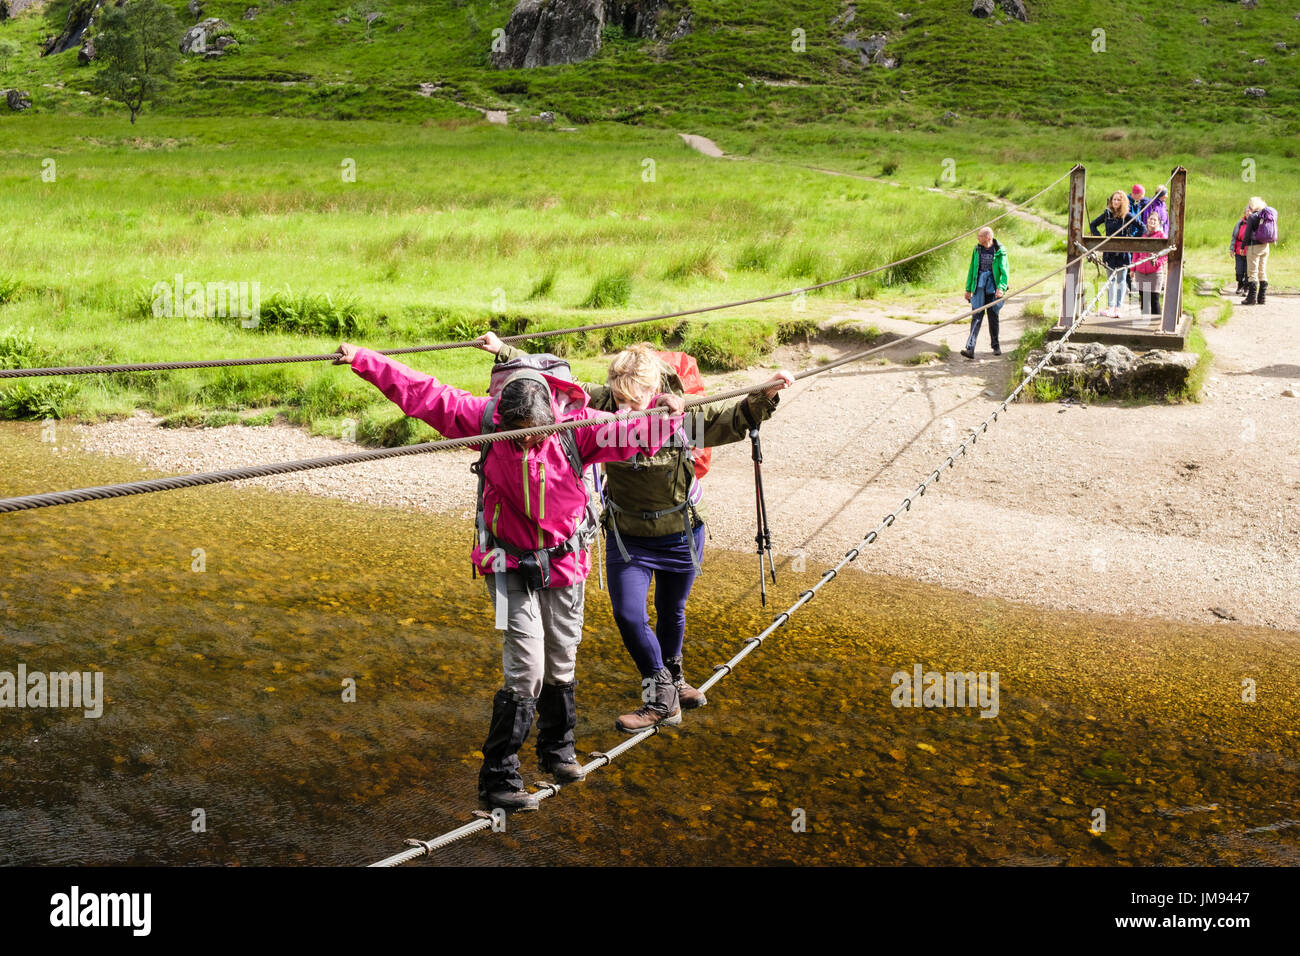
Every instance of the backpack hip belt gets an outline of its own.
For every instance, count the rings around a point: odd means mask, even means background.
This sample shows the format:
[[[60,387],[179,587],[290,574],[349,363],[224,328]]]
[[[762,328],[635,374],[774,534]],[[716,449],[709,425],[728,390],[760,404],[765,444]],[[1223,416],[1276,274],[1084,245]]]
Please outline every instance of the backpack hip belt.
[[[699,517],[695,509],[695,504],[701,496],[694,493],[700,484],[695,480],[685,500],[680,504],[672,508],[650,512],[637,512],[622,508],[611,499],[606,502],[610,519],[606,524],[613,536],[621,557],[625,563],[631,563],[631,559],[618,528],[617,515],[628,514],[645,521],[653,521],[680,512],[683,518],[683,528],[692,562],[697,574],[701,571],[700,560],[695,548],[693,519],[698,521]]]

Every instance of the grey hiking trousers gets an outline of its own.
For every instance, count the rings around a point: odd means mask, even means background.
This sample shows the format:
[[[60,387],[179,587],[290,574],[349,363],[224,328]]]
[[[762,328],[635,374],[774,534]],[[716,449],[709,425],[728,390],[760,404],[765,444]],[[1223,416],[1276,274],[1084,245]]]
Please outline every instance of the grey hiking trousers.
[[[585,582],[566,587],[546,588],[529,593],[524,586],[522,576],[517,571],[485,575],[489,595],[495,608],[500,581],[504,578],[507,604],[507,625],[503,633],[502,659],[505,689],[525,697],[538,698],[543,684],[566,684],[574,681],[577,649],[583,635]]]

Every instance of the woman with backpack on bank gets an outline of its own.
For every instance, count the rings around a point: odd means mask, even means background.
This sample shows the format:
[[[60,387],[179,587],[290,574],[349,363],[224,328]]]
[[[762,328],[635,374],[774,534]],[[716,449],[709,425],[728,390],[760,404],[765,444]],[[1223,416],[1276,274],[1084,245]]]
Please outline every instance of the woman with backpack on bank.
[[[780,382],[765,391],[693,410],[685,424],[658,452],[606,464],[606,509],[602,520],[612,546],[606,546],[606,569],[615,620],[625,645],[639,670],[645,690],[641,707],[616,719],[617,729],[634,734],[661,723],[679,725],[682,710],[706,705],[705,696],[686,681],[683,668],[686,602],[699,569],[705,538],[705,511],[691,446],[706,448],[741,441],[773,414],[779,401],[777,393],[795,382],[789,371],[778,371]],[[644,342],[614,356],[606,385],[582,383],[593,407],[606,411],[645,409],[658,393],[685,394],[682,377]],[[511,360],[521,354],[490,332],[480,340],[480,347],[497,355],[498,362]],[[655,584],[656,624],[652,630],[647,614],[647,597],[652,578]]]
[[[654,393],[645,404],[667,406],[671,414],[666,423],[654,419],[604,421],[609,416],[591,407],[579,385],[532,369],[512,373],[495,398],[479,397],[449,386],[374,351],[343,343],[336,364],[346,363],[410,416],[423,420],[449,439],[581,419],[593,421],[591,427],[488,444],[479,464],[482,498],[472,563],[485,577],[496,611],[496,627],[503,631],[504,687],[494,695],[491,723],[479,776],[479,795],[488,805],[514,810],[537,810],[538,798],[524,789],[517,754],[537,717],[539,767],[563,783],[584,779],[574,748],[576,651],[582,636],[585,580],[590,570],[589,544],[595,529],[584,529],[589,494],[580,474],[588,463],[621,461],[643,451],[653,456],[681,424],[681,399]]]
[[[1247,256],[1247,271],[1246,296],[1241,305],[1265,304],[1268,284],[1266,269],[1270,247],[1278,240],[1277,212],[1259,196],[1250,198],[1247,208],[1251,213],[1243,240]]]

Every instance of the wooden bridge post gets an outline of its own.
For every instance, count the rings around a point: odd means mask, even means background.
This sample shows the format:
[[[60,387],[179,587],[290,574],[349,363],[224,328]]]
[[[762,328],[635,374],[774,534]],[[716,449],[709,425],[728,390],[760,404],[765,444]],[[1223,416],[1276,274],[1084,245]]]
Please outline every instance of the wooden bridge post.
[[[1162,331],[1166,333],[1177,332],[1181,317],[1181,295],[1184,266],[1183,253],[1185,230],[1186,169],[1179,165],[1173,172],[1169,193],[1169,245],[1174,247],[1167,260],[1167,277],[1163,307]]]
[[[1076,164],[1070,175],[1067,238],[1067,261],[1079,255],[1079,246],[1085,233],[1086,211],[1085,201],[1086,171],[1084,166]],[[1063,278],[1061,318],[1055,328],[1066,329],[1072,325],[1080,309],[1083,290],[1083,260],[1068,266]]]

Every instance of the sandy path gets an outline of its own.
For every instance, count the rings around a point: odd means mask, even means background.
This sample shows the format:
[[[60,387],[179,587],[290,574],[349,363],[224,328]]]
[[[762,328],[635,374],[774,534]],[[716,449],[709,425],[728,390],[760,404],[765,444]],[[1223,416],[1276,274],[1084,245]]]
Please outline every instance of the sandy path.
[[[1206,329],[1217,362],[1205,402],[1175,406],[1016,405],[991,428],[971,454],[856,562],[863,571],[905,576],[969,591],[1057,608],[1208,621],[1215,606],[1246,622],[1300,630],[1300,399],[1281,398],[1282,389],[1300,380],[1300,301],[1276,298],[1264,307],[1240,308],[1223,329]],[[800,383],[786,393],[779,415],[764,427],[765,478],[777,550],[786,558],[806,553],[810,570],[837,558],[880,521],[999,400],[1010,367],[984,350],[973,364],[956,355],[966,332],[959,326],[934,330],[899,351],[897,359],[948,343],[954,356],[927,366],[852,366]],[[336,453],[351,446],[331,439],[312,438],[292,427],[165,430],[142,414],[119,422],[75,428],[86,450],[125,455],[167,472],[187,472]],[[457,452],[304,473],[258,482],[273,487],[468,517],[472,510],[471,454]],[[752,470],[747,443],[720,448],[705,487],[712,503],[712,546],[747,552],[753,547]],[[794,369],[840,351],[839,346],[816,344],[783,350],[780,360]],[[916,330],[913,323],[849,310],[842,318],[865,318],[892,331]],[[710,389],[760,379],[764,369],[712,377]],[[1002,341],[1016,342],[1021,322],[1008,305]],[[959,310],[956,296],[942,314]]]
[[[693,134],[678,133],[680,137],[687,146],[707,156],[722,159],[725,155],[721,148],[711,140],[705,137]]]

